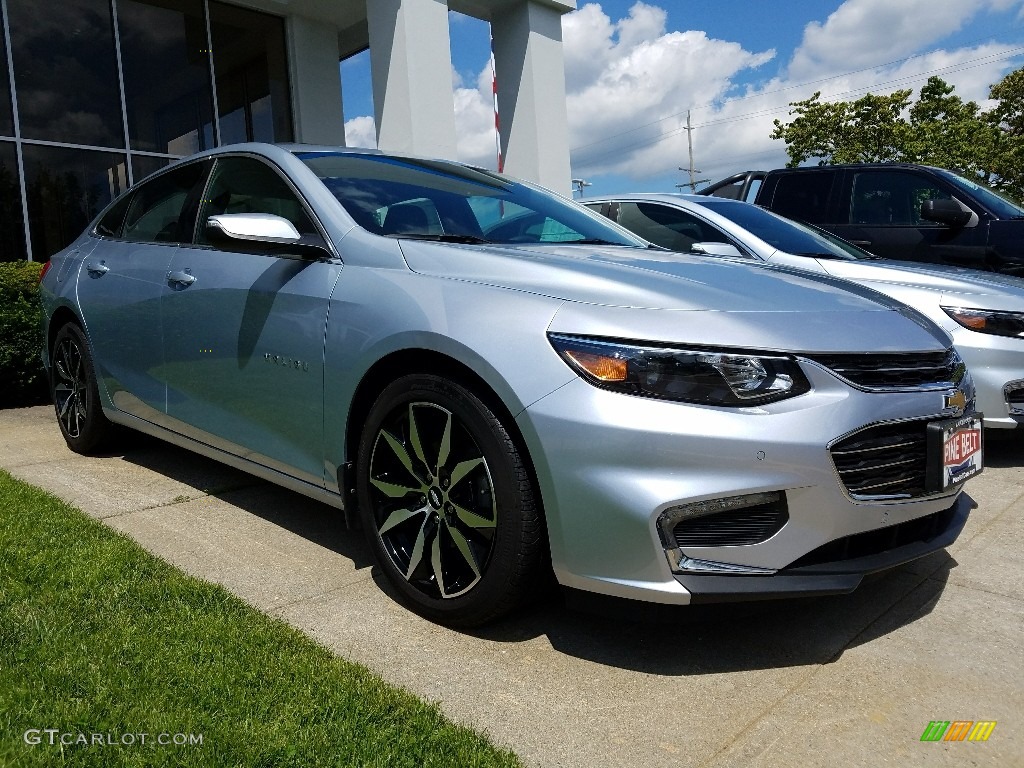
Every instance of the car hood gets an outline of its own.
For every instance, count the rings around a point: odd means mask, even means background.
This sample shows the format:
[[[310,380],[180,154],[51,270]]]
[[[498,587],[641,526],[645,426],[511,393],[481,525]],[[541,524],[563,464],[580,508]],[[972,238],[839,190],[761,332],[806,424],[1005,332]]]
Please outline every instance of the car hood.
[[[886,290],[885,286],[901,286],[938,293],[941,303],[983,309],[995,309],[1024,312],[1024,278],[951,266],[882,260],[852,261],[819,260],[819,264],[828,274],[870,286],[875,283],[880,290]]]
[[[951,341],[932,323],[905,306],[871,290],[824,275],[648,249],[577,245],[463,246],[404,240],[401,247],[410,269],[419,274],[468,281],[544,295],[571,303],[558,312],[552,330],[600,335],[625,335],[654,340],[792,350],[869,351],[944,349]]]

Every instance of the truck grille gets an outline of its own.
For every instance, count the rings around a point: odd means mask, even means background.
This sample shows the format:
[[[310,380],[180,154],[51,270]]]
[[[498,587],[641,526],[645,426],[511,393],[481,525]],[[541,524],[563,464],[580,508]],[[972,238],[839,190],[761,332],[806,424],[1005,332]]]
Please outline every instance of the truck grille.
[[[871,427],[860,431],[834,444],[829,451],[845,489],[854,498],[878,497],[899,498],[912,498],[926,495],[927,443],[927,421],[914,421]]]
[[[960,382],[966,367],[954,349],[950,348],[946,352],[889,354],[840,354],[807,356],[812,360],[826,367],[842,378],[859,387],[866,389],[912,389],[924,386],[950,386]]]

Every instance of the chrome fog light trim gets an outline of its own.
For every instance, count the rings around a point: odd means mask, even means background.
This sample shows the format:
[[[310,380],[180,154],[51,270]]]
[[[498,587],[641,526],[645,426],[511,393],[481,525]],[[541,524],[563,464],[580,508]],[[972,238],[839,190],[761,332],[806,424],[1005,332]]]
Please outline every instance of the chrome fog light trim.
[[[662,512],[658,519],[658,527],[664,546],[669,547],[674,545],[673,530],[678,523],[685,520],[717,513],[778,502],[782,496],[779,492],[764,492],[759,493],[705,500],[671,507]]]
[[[754,575],[769,576],[775,574],[777,570],[773,569],[733,564],[689,558],[678,549],[666,550],[666,556],[673,573],[692,573],[734,575]]]

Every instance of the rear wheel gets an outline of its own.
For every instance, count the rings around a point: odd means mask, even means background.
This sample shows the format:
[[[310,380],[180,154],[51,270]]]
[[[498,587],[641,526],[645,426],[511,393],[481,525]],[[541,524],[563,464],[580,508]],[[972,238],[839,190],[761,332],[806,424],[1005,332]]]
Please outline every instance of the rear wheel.
[[[436,376],[416,375],[401,378],[386,388],[371,409],[362,434],[356,466],[356,484],[361,520],[385,574],[411,608],[433,620],[453,626],[472,626],[491,620],[517,607],[534,587],[543,555],[541,521],[528,471],[513,440],[496,415],[474,394],[458,384]]]
[[[94,368],[88,344],[83,332],[77,325],[69,323],[61,328],[56,337],[52,353],[51,391],[59,426],[69,448],[78,453],[86,454],[96,451],[109,441],[114,428],[102,412]]]

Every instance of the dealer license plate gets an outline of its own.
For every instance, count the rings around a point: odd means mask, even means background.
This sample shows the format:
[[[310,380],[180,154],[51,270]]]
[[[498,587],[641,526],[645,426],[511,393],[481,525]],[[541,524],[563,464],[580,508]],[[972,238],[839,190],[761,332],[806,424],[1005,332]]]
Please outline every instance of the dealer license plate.
[[[962,418],[930,423],[928,427],[928,461],[927,482],[928,490],[934,492],[940,491],[953,485],[957,485],[979,474],[983,468],[983,452],[982,419],[980,413]]]

